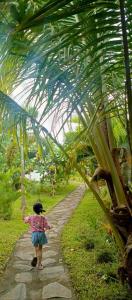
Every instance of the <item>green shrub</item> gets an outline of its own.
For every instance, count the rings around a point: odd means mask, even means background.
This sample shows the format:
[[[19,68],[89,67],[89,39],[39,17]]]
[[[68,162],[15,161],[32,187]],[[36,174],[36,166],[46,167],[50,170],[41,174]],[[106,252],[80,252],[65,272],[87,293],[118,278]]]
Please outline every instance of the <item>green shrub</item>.
[[[24,184],[26,192],[26,193],[33,194],[33,195],[36,194],[40,194],[41,190],[41,184],[38,182],[31,180],[30,180],[26,178],[24,180]]]
[[[13,187],[17,190],[19,190],[21,187],[21,172],[19,168],[17,168],[12,171],[12,175]]]
[[[12,203],[14,199],[15,201],[18,197],[17,193],[12,191],[11,189],[5,191],[2,186],[1,188],[0,186],[0,196],[1,194],[0,199],[0,218],[7,220],[9,220],[11,218],[12,212]]]
[[[7,220],[9,220],[11,218],[12,212],[12,202],[16,200],[19,197],[20,193],[15,191],[12,186],[12,178],[11,178],[9,173],[8,172],[3,174],[0,173],[0,218]]]

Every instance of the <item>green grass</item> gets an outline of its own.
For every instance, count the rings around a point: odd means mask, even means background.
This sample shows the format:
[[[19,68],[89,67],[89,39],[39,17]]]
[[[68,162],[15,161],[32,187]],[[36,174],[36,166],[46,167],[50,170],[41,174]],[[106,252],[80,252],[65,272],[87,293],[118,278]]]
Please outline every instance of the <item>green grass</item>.
[[[72,283],[76,293],[76,298],[80,300],[127,300],[131,299],[130,292],[128,292],[127,287],[123,287],[119,281],[118,277],[111,281],[111,273],[117,275],[118,263],[118,252],[115,244],[111,236],[110,237],[103,225],[105,222],[104,216],[99,206],[90,191],[87,191],[83,199],[73,215],[69,223],[65,227],[62,236],[62,248],[65,261],[69,268],[71,276]],[[100,254],[107,251],[110,255],[113,261],[110,263],[98,263],[97,260]],[[90,251],[86,249],[86,245],[90,242],[94,243],[94,248]]]
[[[16,242],[21,235],[27,230],[28,226],[23,223],[21,213],[20,207],[21,205],[20,198],[13,203],[13,214],[11,220],[7,221],[3,220],[0,220],[0,275],[2,275],[2,273],[12,252]],[[57,188],[56,195],[53,197],[50,196],[49,193],[50,190],[49,187],[39,189],[39,193],[37,193],[37,186],[36,184],[32,185],[28,192],[27,197],[27,206],[26,215],[31,214],[33,213],[32,208],[33,204],[39,199],[43,204],[43,205],[47,212],[61,200],[70,192],[75,189],[77,185],[76,183],[72,183],[65,186],[63,185]]]

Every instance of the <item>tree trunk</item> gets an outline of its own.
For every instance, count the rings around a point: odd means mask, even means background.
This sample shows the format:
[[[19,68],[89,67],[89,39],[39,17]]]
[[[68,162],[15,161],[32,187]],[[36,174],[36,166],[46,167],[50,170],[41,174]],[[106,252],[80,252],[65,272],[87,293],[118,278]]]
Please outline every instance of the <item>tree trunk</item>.
[[[20,129],[20,149],[21,165],[21,190],[22,194],[21,201],[21,209],[24,208],[26,208],[26,204],[25,189],[24,185],[25,173],[25,167],[24,154],[24,150],[23,135],[21,127]]]
[[[129,139],[131,156],[132,158],[132,94],[131,77],[130,63],[129,54],[129,50],[127,32],[127,23],[125,13],[125,0],[119,0],[120,6],[121,21],[122,29],[123,42],[124,54],[125,73],[126,75],[126,90],[128,103],[128,107],[129,121],[128,120],[129,128]]]

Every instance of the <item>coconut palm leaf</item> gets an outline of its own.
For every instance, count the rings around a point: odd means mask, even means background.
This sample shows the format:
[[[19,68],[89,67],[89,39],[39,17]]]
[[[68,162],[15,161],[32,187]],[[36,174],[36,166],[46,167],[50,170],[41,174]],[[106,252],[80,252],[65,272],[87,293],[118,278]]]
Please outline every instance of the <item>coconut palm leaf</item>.
[[[8,62],[15,66],[17,77],[9,81],[9,91],[22,84],[27,91],[29,86],[29,93],[26,99],[27,105],[31,104],[40,109],[40,123],[32,118],[35,128],[39,128],[36,134],[41,131],[51,139],[61,150],[66,155],[67,159],[70,159],[69,151],[71,151],[73,145],[66,150],[48,130],[43,126],[43,122],[48,118],[49,114],[56,113],[55,119],[61,117],[62,121],[60,131],[68,120],[72,117],[73,112],[79,115],[81,121],[84,134],[89,141],[98,162],[101,167],[110,174],[113,186],[114,200],[116,200],[113,205],[126,205],[131,215],[131,205],[128,200],[121,176],[119,165],[117,166],[117,158],[113,156],[113,147],[117,147],[118,141],[112,120],[116,117],[119,123],[123,124],[125,132],[124,137],[129,133],[128,138],[130,149],[132,144],[131,133],[132,123],[132,114],[130,104],[131,95],[130,76],[130,72],[132,61],[131,15],[132,1],[116,1],[82,0],[77,1],[63,0],[59,1],[53,0],[50,1],[42,1],[39,6],[33,11],[26,7],[27,4],[19,5],[19,1],[14,2],[15,7],[11,11],[6,7],[8,21],[2,17],[1,34],[2,39],[1,50],[1,73],[2,83],[8,76]],[[100,204],[107,217],[112,224],[111,218],[101,198],[96,191],[93,185],[89,181],[86,175],[86,166],[82,169],[81,165],[75,161],[75,166],[87,184],[92,190]],[[10,114],[4,103],[1,105],[4,109],[1,113],[5,113],[4,118]],[[18,115],[15,121],[19,122],[23,115],[18,110]],[[10,76],[15,73],[13,67],[10,70]],[[114,233],[119,237],[117,239],[120,245],[120,235]],[[14,121],[16,112],[14,108]],[[125,47],[125,40],[127,45],[127,50]],[[78,138],[75,143],[77,147]],[[28,117],[27,113],[24,118]]]

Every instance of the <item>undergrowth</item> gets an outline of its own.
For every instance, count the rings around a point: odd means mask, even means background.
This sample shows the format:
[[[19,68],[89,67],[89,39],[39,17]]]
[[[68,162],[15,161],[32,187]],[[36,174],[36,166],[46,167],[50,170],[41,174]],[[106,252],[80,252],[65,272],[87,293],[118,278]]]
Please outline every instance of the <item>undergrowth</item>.
[[[122,286],[118,279],[117,272],[119,261],[119,255],[118,250],[114,241],[107,231],[106,221],[100,207],[90,191],[87,191],[84,197],[72,217],[70,221],[65,227],[62,236],[62,248],[65,261],[69,268],[74,289],[76,294],[76,298],[80,300],[127,300],[131,299],[130,293],[126,286]]]

